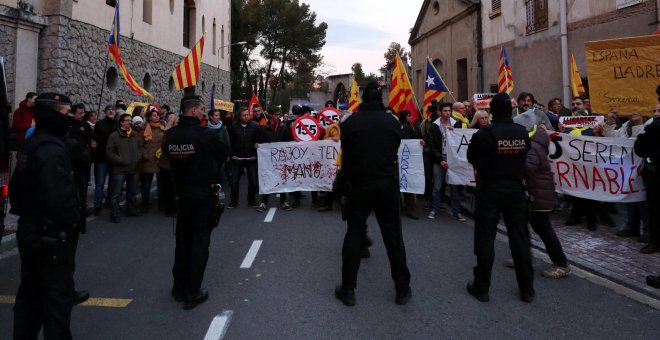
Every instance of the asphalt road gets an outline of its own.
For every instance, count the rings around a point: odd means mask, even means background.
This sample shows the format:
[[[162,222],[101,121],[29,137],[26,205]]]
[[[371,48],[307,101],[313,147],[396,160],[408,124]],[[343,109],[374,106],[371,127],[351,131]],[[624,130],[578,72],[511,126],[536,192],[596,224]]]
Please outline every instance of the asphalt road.
[[[242,198],[238,208],[227,211],[212,235],[210,257],[203,285],[210,293],[209,301],[190,311],[184,311],[170,296],[174,244],[173,219],[154,212],[141,217],[123,218],[120,224],[109,224],[107,211],[89,224],[89,232],[81,237],[77,258],[76,287],[90,291],[94,298],[131,299],[126,307],[76,306],[73,313],[72,332],[76,339],[204,339],[206,334],[227,339],[402,339],[479,338],[535,339],[558,338],[603,339],[660,339],[660,311],[574,275],[566,279],[554,280],[544,278],[539,274],[548,264],[535,260],[537,299],[529,305],[520,301],[513,271],[502,265],[503,260],[510,257],[507,243],[496,240],[496,257],[489,303],[480,303],[465,292],[465,285],[470,280],[475,259],[472,253],[473,222],[461,223],[442,213],[437,219],[404,220],[404,234],[412,280],[413,299],[405,307],[394,304],[394,288],[385,251],[375,218],[369,220],[370,235],[375,240],[371,258],[363,260],[359,273],[356,307],[346,307],[333,297],[333,289],[340,282],[341,246],[345,230],[338,211],[319,213],[312,209],[308,197],[301,208],[288,212],[277,209],[271,222],[265,222],[268,211],[260,213],[246,206]],[[16,292],[20,278],[19,256],[0,255],[0,295],[9,300]],[[10,339],[13,316],[10,303],[0,301],[0,339]],[[251,265],[246,257],[251,248],[255,257]]]

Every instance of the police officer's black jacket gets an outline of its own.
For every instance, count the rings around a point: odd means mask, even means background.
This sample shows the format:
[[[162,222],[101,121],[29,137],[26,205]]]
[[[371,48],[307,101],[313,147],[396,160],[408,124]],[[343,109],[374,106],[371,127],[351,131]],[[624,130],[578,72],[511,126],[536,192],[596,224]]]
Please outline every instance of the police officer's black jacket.
[[[215,130],[200,126],[200,119],[193,117],[181,116],[178,125],[170,129],[166,133],[163,144],[163,152],[170,160],[177,190],[180,194],[188,188],[206,187],[217,182],[219,168],[229,155],[228,145],[222,142]]]
[[[79,201],[77,187],[74,183],[73,170],[70,158],[61,139],[49,134],[37,130],[30,138],[26,139],[19,152],[16,169],[10,184],[10,197],[13,213],[28,221],[36,221],[44,218],[52,221],[55,225],[63,228],[79,223],[80,219]]]
[[[650,159],[650,163],[657,166],[660,165],[660,119],[655,118],[652,123],[645,127],[645,132],[639,135],[636,140],[634,146],[634,151],[638,156]]]
[[[443,160],[443,136],[439,126],[434,123],[430,123],[428,130],[426,134],[426,138],[425,142],[430,153],[432,162],[436,164],[440,164]]]
[[[65,149],[66,149],[71,158],[77,180],[85,178],[88,176],[89,167],[91,164],[91,159],[89,147],[93,137],[93,131],[90,125],[86,122],[73,120],[68,136],[64,138]]]
[[[503,180],[507,180],[522,181],[525,174],[525,163],[527,152],[530,148],[531,144],[527,131],[522,125],[515,124],[510,118],[506,119],[494,120],[493,123],[481,129],[474,134],[467,150],[467,159],[474,167],[477,172],[477,182]]]
[[[391,178],[398,181],[399,170],[398,163],[398,150],[401,140],[401,127],[398,119],[386,112],[379,102],[366,102],[360,105],[359,111],[353,114],[340,124],[342,151],[342,169],[351,181],[357,181],[376,178]]]
[[[259,132],[257,138],[257,143],[268,143],[281,142],[292,141],[292,137],[289,128],[288,130],[285,123],[278,123],[274,128],[269,124],[259,127]]]
[[[108,139],[111,133],[112,133],[118,129],[118,124],[114,118],[105,117],[105,118],[97,122],[94,129],[93,139],[97,142],[95,157],[96,161],[100,161],[107,162],[107,158],[105,154]]]
[[[259,129],[259,125],[250,120],[244,128],[241,124],[241,121],[237,121],[229,127],[229,133],[231,144],[231,156],[235,156],[239,158],[250,158],[256,156],[256,150],[253,145],[257,142],[257,136]]]

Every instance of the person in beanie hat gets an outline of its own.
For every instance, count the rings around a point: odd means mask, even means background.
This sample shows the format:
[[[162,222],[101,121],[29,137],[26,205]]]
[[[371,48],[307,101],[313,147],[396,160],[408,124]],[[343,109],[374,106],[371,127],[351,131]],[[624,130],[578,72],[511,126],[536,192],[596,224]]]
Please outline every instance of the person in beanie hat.
[[[218,171],[229,155],[229,146],[218,138],[217,132],[206,127],[200,126],[200,118],[205,112],[204,104],[200,96],[186,96],[181,101],[181,116],[178,125],[167,131],[163,145],[164,156],[170,158],[178,202],[178,215],[176,227],[176,243],[174,265],[172,270],[174,282],[172,292],[174,299],[179,302],[183,301],[185,310],[192,309],[208,299],[208,292],[200,288],[208,259],[211,231],[218,223],[223,208],[218,201],[218,192],[221,188],[217,185]]]
[[[73,275],[75,246],[72,239],[81,224],[81,214],[77,191],[73,176],[73,165],[63,142],[73,121],[69,115],[71,102],[66,95],[54,93],[44,93],[35,99],[35,133],[24,142],[18,154],[18,162],[10,184],[11,213],[19,215],[17,234],[18,247],[21,257],[21,280],[14,307],[14,339],[36,339],[43,325],[44,339],[71,339],[70,324],[72,307],[75,299]]]
[[[531,261],[529,232],[527,226],[527,205],[523,183],[526,157],[531,144],[527,131],[524,127],[513,122],[511,100],[508,94],[499,93],[490,101],[490,107],[493,118],[492,123],[476,132],[473,136],[467,151],[467,159],[473,165],[476,172],[476,199],[474,245],[474,252],[477,258],[477,265],[473,268],[474,280],[467,285],[467,291],[481,302],[489,301],[489,292],[494,254],[494,243],[500,215],[503,213],[512,253],[521,300],[528,303],[533,301],[535,294],[533,286],[533,270]]]

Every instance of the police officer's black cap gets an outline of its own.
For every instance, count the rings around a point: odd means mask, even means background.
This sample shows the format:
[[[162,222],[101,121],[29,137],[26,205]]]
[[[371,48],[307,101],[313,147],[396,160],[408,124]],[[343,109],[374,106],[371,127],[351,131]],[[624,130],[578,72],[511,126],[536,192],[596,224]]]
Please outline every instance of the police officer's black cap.
[[[512,113],[512,108],[511,99],[509,95],[505,93],[497,93],[492,99],[489,104],[490,108],[490,112],[491,112],[494,118],[502,118],[511,117]]]
[[[382,93],[379,84],[376,82],[371,82],[366,85],[366,86],[363,92],[362,99],[364,102],[373,101],[382,101]]]
[[[184,96],[181,100],[181,106],[182,106],[193,103],[203,103],[202,97],[197,95],[192,95],[190,96]]]
[[[72,105],[72,102],[68,96],[62,94],[51,92],[46,92],[48,93],[43,93],[38,96],[35,101],[35,104],[51,104],[68,105]]]
[[[307,106],[303,106],[300,108],[299,115],[304,115],[306,113],[311,113],[312,111],[311,107]]]

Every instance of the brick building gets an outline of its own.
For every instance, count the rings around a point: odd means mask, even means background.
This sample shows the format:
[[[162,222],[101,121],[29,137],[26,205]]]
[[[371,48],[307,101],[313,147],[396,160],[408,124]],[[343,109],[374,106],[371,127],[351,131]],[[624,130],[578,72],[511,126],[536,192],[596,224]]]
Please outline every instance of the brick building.
[[[127,102],[149,100],[131,93],[113,61],[106,62],[108,32],[113,19],[116,0],[0,0],[0,56],[5,57],[8,76],[9,95],[15,108],[28,91],[57,91],[69,94],[74,102],[83,102],[90,108],[97,108],[102,82],[104,86],[102,104],[111,103],[120,98]],[[136,81],[155,96],[154,102],[177,108],[182,92],[175,90],[171,73],[203,33],[207,31],[199,81],[196,93],[208,97],[212,84],[216,85],[216,98],[229,100],[230,96],[230,48],[226,47],[231,41],[230,0],[123,0],[120,5],[121,51],[125,64]]]

